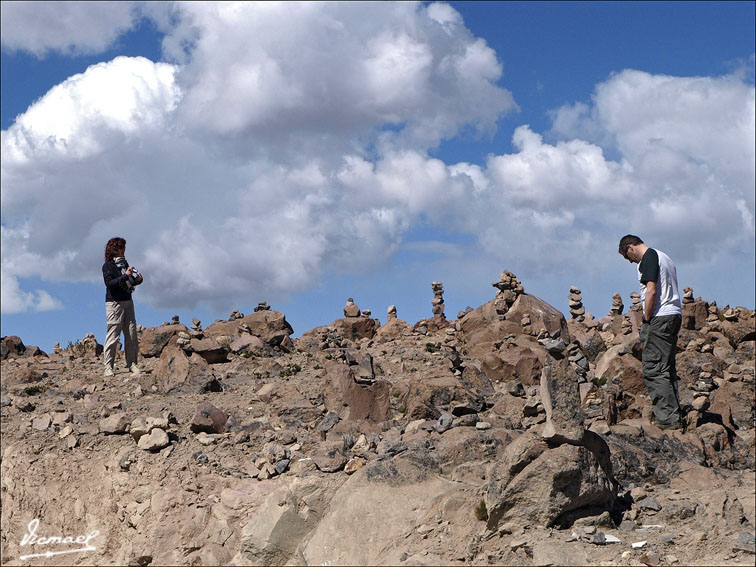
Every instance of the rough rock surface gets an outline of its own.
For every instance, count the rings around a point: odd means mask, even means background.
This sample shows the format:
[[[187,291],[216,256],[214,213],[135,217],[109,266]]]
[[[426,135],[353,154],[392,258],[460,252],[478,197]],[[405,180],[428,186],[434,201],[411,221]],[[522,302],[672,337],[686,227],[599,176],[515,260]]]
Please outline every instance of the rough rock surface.
[[[3,337],[0,417],[2,428],[0,562],[10,565],[30,564],[20,556],[64,549],[58,545],[21,545],[31,520],[39,519],[38,536],[92,534],[93,551],[37,558],[33,564],[193,565],[404,564],[752,565],[753,559],[755,488],[754,311],[689,298],[677,353],[680,394],[687,417],[687,431],[660,430],[654,423],[641,372],[636,310],[625,316],[614,297],[610,316],[595,320],[587,313],[569,318],[531,294],[510,271],[494,283],[497,297],[476,309],[467,308],[455,322],[433,317],[409,324],[393,315],[384,326],[361,310],[295,337],[283,314],[266,308],[189,330],[178,322],[140,331],[140,375],[126,372],[119,352],[115,376],[105,379],[93,335],[49,355],[15,337]],[[440,285],[434,282],[434,315],[440,315]]]

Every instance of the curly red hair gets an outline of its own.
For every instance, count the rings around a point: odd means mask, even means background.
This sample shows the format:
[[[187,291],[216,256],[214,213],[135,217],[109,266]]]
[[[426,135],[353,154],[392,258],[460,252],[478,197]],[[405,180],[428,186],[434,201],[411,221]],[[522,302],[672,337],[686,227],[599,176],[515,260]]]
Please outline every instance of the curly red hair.
[[[114,237],[109,240],[106,245],[105,250],[105,261],[107,262],[118,256],[118,252],[124,249],[126,245],[126,240],[120,237]]]

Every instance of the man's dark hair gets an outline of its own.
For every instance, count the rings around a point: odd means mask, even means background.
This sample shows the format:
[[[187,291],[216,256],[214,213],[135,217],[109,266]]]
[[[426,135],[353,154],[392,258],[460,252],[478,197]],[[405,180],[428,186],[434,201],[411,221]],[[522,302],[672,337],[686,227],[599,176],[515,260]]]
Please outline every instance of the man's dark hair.
[[[628,246],[641,244],[644,242],[639,237],[634,235],[629,234],[623,237],[622,237],[619,243],[619,252],[623,257],[627,257],[626,255]]]
[[[106,245],[105,250],[105,261],[107,262],[118,256],[117,252],[124,248],[126,244],[126,240],[122,238],[118,237],[114,237],[109,240]]]

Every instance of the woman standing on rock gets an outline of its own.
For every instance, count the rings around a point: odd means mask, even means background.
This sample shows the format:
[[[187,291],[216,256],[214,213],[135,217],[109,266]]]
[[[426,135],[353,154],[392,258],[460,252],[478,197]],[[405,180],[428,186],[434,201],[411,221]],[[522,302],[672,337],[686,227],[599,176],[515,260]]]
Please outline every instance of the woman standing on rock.
[[[120,334],[124,334],[124,348],[127,368],[133,373],[140,373],[137,365],[138,343],[134,305],[131,295],[136,285],[142,284],[143,276],[134,268],[129,266],[125,258],[126,241],[122,238],[116,237],[109,240],[105,249],[105,262],[102,268],[103,276],[106,289],[106,307],[107,331],[104,349],[104,376],[113,376],[116,351]]]

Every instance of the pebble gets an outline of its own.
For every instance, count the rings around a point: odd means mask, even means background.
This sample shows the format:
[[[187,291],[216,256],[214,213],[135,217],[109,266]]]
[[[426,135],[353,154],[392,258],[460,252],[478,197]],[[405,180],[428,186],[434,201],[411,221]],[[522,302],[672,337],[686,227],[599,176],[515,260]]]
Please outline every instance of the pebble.
[[[162,429],[158,428],[154,428],[149,434],[143,435],[139,438],[137,445],[141,449],[154,452],[170,445],[170,441],[166,432]]]
[[[487,430],[491,428],[491,424],[488,422],[484,421],[480,421],[476,423],[476,429],[479,430]]]
[[[44,414],[32,420],[32,428],[36,430],[42,431],[47,430],[50,426],[52,422],[52,417],[48,414]]]
[[[207,446],[212,445],[216,443],[218,439],[215,435],[211,435],[204,432],[201,432],[196,435],[196,440],[202,445]]]
[[[423,535],[427,534],[431,532],[435,529],[433,525],[423,524],[417,528],[417,533]]]

